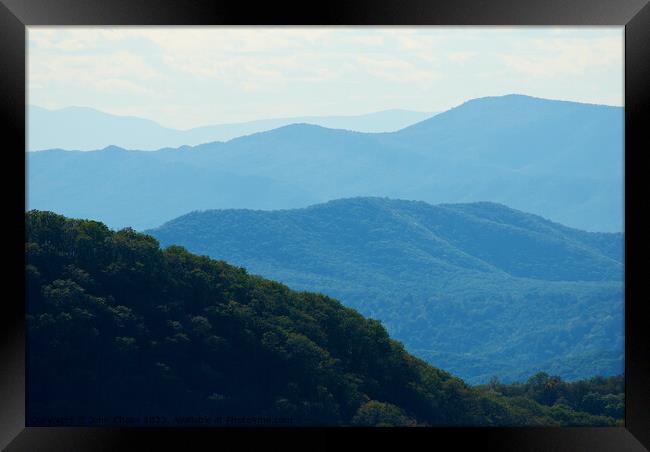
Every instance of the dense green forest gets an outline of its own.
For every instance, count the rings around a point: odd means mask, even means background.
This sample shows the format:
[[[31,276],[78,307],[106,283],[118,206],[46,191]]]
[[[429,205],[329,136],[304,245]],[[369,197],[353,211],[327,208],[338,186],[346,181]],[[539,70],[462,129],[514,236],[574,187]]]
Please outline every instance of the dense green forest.
[[[525,397],[547,406],[557,405],[592,414],[620,419],[624,419],[624,379],[622,375],[607,377],[597,376],[589,379],[572,382],[566,382],[557,376],[552,376],[544,372],[539,372],[531,377],[524,383],[502,384],[498,379],[494,379],[487,384],[476,387],[482,391],[489,391],[509,397]]]
[[[483,384],[496,375],[504,381],[521,381],[542,370],[570,381],[598,375],[615,375],[623,373],[623,234],[591,233],[570,228],[496,203],[439,204],[374,197],[340,199],[302,209],[259,211],[240,209],[199,211],[187,214],[148,232],[164,245],[182,245],[190,251],[245,267],[252,273],[281,282],[294,289],[325,293],[366,316],[381,320],[392,337],[404,343],[409,352],[472,383]]]
[[[100,222],[68,219],[50,212],[31,211],[26,214],[26,271],[28,326],[28,366],[27,393],[28,425],[93,423],[141,425],[156,416],[156,422],[175,424],[219,423],[225,417],[234,423],[261,422],[268,424],[373,425],[614,425],[616,411],[593,414],[573,410],[570,403],[550,404],[517,387],[474,388],[448,373],[433,367],[407,353],[401,344],[391,339],[380,322],[366,318],[325,295],[293,291],[281,284],[248,274],[244,269],[190,253],[175,245],[162,250],[155,238],[127,229],[113,232]]]

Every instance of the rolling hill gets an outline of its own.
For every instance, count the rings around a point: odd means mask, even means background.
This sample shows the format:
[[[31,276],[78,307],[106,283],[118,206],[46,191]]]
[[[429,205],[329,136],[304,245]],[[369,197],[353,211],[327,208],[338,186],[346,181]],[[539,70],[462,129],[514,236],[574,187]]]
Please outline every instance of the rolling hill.
[[[129,229],[113,232],[100,222],[68,219],[50,212],[31,211],[26,214],[27,366],[27,426],[132,426],[335,425],[402,426],[615,425],[615,418],[597,413],[621,414],[608,400],[608,392],[616,402],[620,391],[617,381],[598,380],[574,389],[553,379],[556,388],[547,389],[548,376],[538,375],[525,386],[474,389],[459,379],[408,354],[401,344],[391,339],[378,321],[368,319],[324,295],[296,292],[279,283],[251,276],[242,268],[191,254],[178,246],[160,250],[157,240]],[[599,391],[583,404],[580,389]],[[572,409],[582,403],[589,413]],[[608,402],[606,407],[594,407],[594,402]],[[552,403],[560,394],[567,402]]]
[[[410,352],[473,383],[481,383],[496,375],[504,381],[522,380],[539,371],[548,371],[570,380],[601,374],[612,375],[623,373],[623,234],[584,232],[494,203],[442,204],[375,198],[355,198],[338,200],[301,209],[271,211],[235,210],[215,210],[189,213],[148,232],[164,245],[181,245],[192,251],[246,267],[250,272],[280,281],[294,289],[320,292],[336,298],[366,315],[383,321],[391,335],[403,342]]]
[[[543,216],[566,225],[590,231],[615,232],[623,231],[623,108],[510,95],[474,100],[393,133],[362,133],[303,124],[294,124],[228,141],[149,152],[124,151],[112,148],[91,152],[40,151],[28,153],[28,208],[53,210],[69,216],[99,219],[112,227],[150,228],[190,211],[220,208],[278,209],[304,207],[319,202],[354,196],[384,196],[437,203],[491,201]]]

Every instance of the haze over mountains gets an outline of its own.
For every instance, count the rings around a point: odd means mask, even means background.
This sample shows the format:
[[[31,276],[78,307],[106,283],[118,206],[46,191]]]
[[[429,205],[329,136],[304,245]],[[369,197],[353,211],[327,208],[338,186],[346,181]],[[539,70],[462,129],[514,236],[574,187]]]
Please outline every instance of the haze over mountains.
[[[358,196],[384,196],[425,201],[429,203],[491,201],[536,214],[582,230],[619,232],[623,230],[623,108],[510,95],[475,99],[406,128],[390,133],[361,133],[303,124],[295,124],[222,142],[150,152],[127,151],[113,147],[93,152],[46,151],[28,154],[28,208],[51,210],[73,217],[94,218],[113,227],[131,226],[139,230],[154,227],[189,211],[222,208],[281,209],[302,207],[334,199]]]
[[[236,138],[198,145],[174,147],[172,138],[161,131],[158,137],[169,146],[155,151],[135,151],[113,146],[89,152],[56,149],[27,153],[27,207],[105,222],[111,228],[148,229],[164,245],[179,244],[287,284],[293,289],[323,292],[380,321],[414,354],[473,383],[481,383],[496,375],[506,381],[522,380],[541,370],[571,379],[620,374],[623,369],[623,108],[510,95],[476,99],[394,132],[368,133],[297,123]],[[127,134],[121,122],[100,139]],[[141,122],[144,139],[156,130]],[[380,116],[375,116],[365,127],[380,127]]]
[[[293,289],[315,291],[335,297],[363,314],[383,321],[391,335],[404,343],[410,352],[473,383],[485,382],[494,375],[506,381],[525,379],[541,370],[570,379],[619,374],[623,371],[623,240],[622,234],[582,232],[495,203],[448,204],[435,206],[422,202],[372,198],[354,198],[334,201],[302,209],[274,211],[216,210],[189,213],[148,232],[165,245],[178,244],[192,251],[248,268],[250,272],[283,282]]]
[[[214,141],[225,141],[241,136],[268,130],[294,123],[307,123],[326,127],[364,132],[389,132],[398,130],[435,115],[431,112],[423,112],[395,109],[382,111],[361,115],[335,116],[312,116],[266,119],[245,122],[211,125],[182,130],[165,127],[151,120],[136,117],[112,115],[89,107],[71,107],[55,110],[51,110],[36,106],[28,106],[28,150],[32,151],[57,148],[72,150],[92,150],[99,149],[112,145],[128,149],[155,150],[165,147],[191,146]]]

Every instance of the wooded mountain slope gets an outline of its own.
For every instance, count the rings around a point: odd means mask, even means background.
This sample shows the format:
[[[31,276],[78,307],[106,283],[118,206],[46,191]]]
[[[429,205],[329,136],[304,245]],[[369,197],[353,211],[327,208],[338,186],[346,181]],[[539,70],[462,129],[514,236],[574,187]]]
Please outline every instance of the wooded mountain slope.
[[[541,370],[570,379],[623,373],[623,235],[610,233],[587,233],[493,203],[431,205],[427,203],[379,198],[356,198],[339,200],[302,209],[273,211],[217,210],[189,213],[148,232],[164,245],[179,244],[195,252],[244,266],[250,271],[282,282],[297,290],[317,291],[337,298],[347,305],[383,322],[394,337],[403,342],[411,352],[474,383],[484,382],[494,375],[506,381],[523,380]]]
[[[42,425],[53,419],[73,426],[102,417],[107,425],[114,425],[117,414],[125,425],[145,424],[147,416],[163,416],[164,424],[213,423],[218,419],[267,419],[264,424],[371,425],[613,425],[614,419],[577,412],[563,405],[545,406],[524,397],[509,398],[470,388],[460,380],[409,355],[398,342],[392,341],[379,322],[363,318],[360,314],[323,295],[295,292],[283,285],[247,274],[243,269],[189,253],[177,246],[161,250],[154,238],[126,229],[115,233],[96,221],[69,220],[53,213],[33,211],[26,214],[27,304],[28,315],[27,358],[27,425]]]

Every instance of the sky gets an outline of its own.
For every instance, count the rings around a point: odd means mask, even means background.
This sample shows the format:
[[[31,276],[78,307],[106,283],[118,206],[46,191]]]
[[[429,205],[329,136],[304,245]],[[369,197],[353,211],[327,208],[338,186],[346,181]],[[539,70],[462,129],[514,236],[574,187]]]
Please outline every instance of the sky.
[[[622,106],[624,101],[624,27],[616,27],[180,27],[28,27],[28,32],[28,104],[54,109],[81,105],[114,114],[149,118],[167,127],[183,129],[213,124],[308,115],[355,115],[395,108],[438,113],[473,98],[516,93],[554,99]]]

